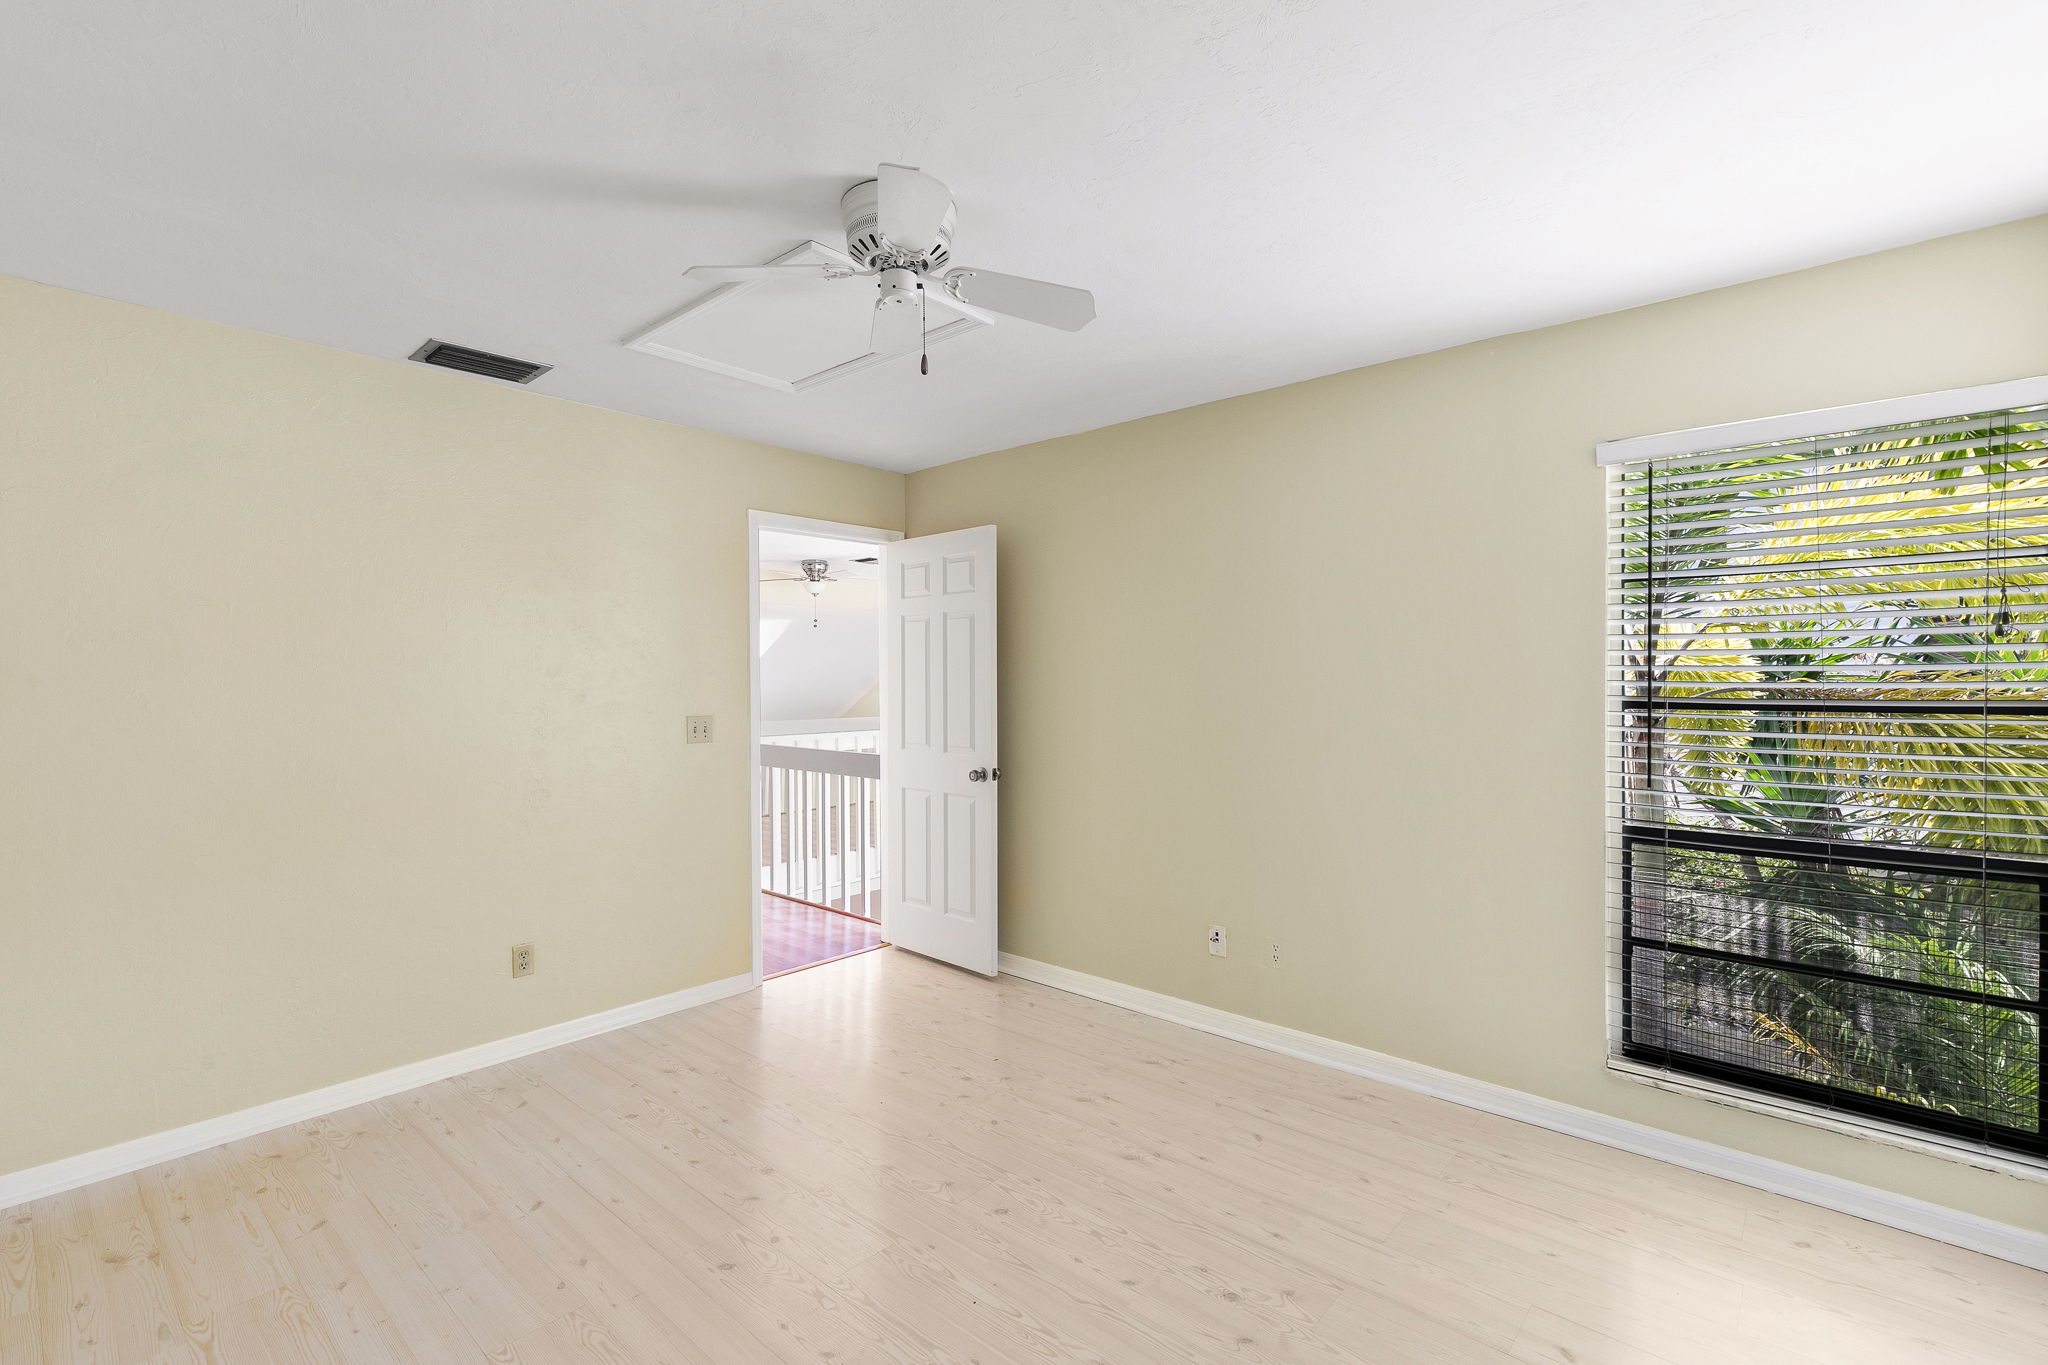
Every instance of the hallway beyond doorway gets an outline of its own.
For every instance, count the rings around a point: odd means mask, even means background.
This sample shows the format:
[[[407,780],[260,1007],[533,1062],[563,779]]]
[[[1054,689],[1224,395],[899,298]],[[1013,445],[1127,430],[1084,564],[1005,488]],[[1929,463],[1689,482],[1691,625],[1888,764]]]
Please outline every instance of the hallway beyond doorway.
[[[763,892],[761,898],[762,970],[765,979],[885,946],[878,921]]]

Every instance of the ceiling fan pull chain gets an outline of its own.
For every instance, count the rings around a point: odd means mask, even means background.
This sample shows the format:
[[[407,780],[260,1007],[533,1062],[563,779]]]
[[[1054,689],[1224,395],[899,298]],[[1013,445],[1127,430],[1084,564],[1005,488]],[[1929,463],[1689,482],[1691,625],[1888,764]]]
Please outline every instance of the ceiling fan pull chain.
[[[928,346],[925,340],[925,303],[927,296],[927,291],[924,285],[920,284],[919,289],[920,311],[920,373],[925,376],[929,375],[928,354]]]

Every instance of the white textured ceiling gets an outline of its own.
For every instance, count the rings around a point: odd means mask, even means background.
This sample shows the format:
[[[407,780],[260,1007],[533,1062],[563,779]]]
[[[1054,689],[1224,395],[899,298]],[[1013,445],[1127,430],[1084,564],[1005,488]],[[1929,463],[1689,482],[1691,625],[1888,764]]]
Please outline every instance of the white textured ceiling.
[[[906,470],[1483,337],[1613,309],[2048,210],[2048,107],[2026,57],[2048,37],[2043,0],[1004,0],[184,0],[180,4],[10,0],[0,64],[0,272],[371,354],[403,358],[428,335],[555,364],[539,392]],[[1011,322],[935,349],[929,379],[907,360],[793,397],[629,352],[618,343],[692,296],[678,275],[688,264],[758,262],[809,237],[839,246],[837,196],[881,159],[920,164],[956,189],[958,261],[1093,288],[1101,319],[1075,336]]]
[[[834,576],[846,578],[879,578],[878,566],[855,562],[864,558],[879,557],[881,547],[871,542],[856,542],[802,533],[764,528],[760,534],[758,561],[762,567],[790,573],[805,559],[826,559]]]

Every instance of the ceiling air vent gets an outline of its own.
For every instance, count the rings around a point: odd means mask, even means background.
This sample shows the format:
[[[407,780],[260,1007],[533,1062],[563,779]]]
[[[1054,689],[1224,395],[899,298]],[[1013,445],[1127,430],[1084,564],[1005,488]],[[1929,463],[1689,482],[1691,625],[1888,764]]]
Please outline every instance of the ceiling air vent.
[[[550,370],[553,366],[511,358],[437,340],[430,339],[408,357],[414,361],[525,385]]]

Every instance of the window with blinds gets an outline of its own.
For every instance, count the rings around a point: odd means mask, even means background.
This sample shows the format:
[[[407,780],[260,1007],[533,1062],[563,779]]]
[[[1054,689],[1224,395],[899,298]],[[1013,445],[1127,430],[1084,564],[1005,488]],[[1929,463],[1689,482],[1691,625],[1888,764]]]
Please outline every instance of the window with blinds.
[[[2048,1156],[2041,1091],[2045,901],[2048,897],[2048,405],[1649,459],[1611,471],[1610,773],[1618,1052],[1637,1063],[1918,1129],[1973,1147]]]

